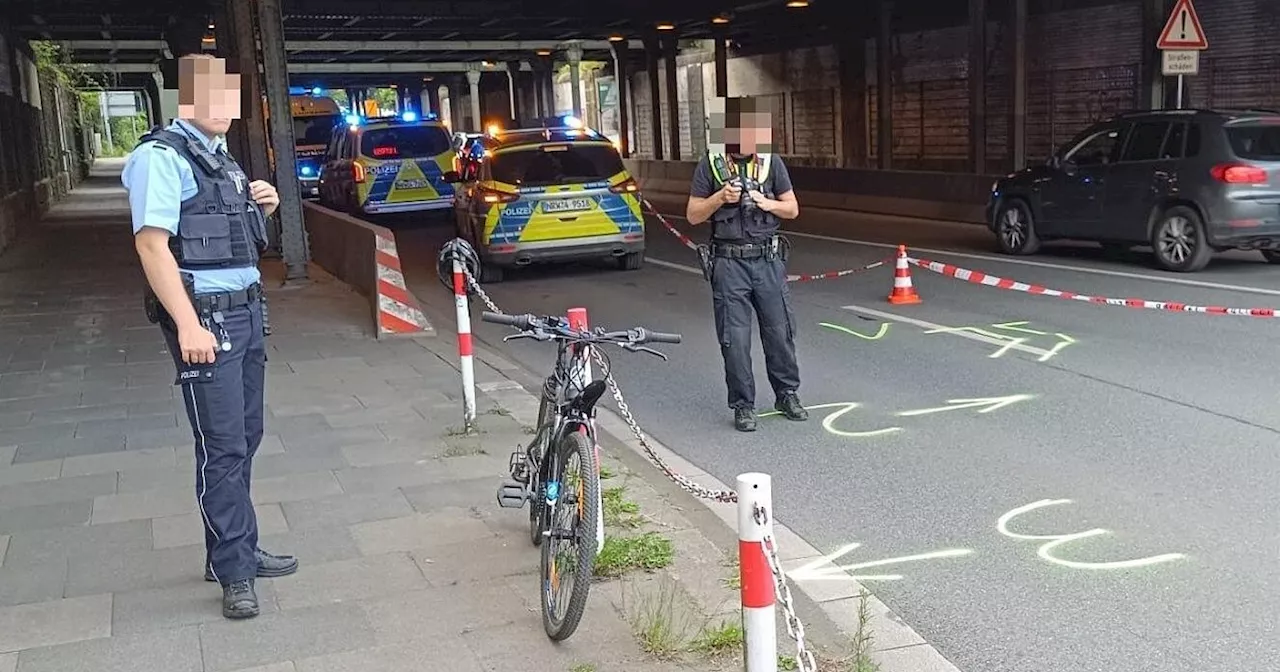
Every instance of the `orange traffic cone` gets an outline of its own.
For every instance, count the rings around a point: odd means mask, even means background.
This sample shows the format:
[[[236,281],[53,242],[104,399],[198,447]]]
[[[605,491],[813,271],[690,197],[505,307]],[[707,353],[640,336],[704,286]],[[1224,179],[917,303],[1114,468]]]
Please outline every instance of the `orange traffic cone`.
[[[888,298],[889,303],[896,305],[922,304],[922,299],[916,292],[913,286],[909,268],[908,259],[905,245],[899,245],[895,269],[893,288]]]

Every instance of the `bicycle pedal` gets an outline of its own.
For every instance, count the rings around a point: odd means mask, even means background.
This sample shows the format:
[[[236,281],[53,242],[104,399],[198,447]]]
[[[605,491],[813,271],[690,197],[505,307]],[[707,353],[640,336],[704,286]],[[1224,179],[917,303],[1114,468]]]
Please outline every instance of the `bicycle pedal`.
[[[517,452],[512,454],[509,463],[509,471],[512,479],[521,484],[528,484],[529,480],[529,471],[527,462],[526,462],[524,453]]]
[[[522,484],[512,481],[506,481],[497,489],[497,498],[499,506],[503,508],[522,508],[528,499],[528,494],[526,489]]]

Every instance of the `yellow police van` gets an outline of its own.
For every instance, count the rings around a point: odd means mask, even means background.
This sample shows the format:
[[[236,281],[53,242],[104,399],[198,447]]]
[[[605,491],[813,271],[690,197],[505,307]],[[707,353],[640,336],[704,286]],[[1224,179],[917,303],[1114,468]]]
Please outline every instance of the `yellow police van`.
[[[458,235],[472,244],[482,261],[482,282],[499,282],[507,268],[541,262],[612,258],[622,270],[637,270],[644,264],[645,232],[638,185],[623,165],[617,149],[609,139],[569,116],[558,125],[505,131],[493,129],[485,137],[470,144],[470,151],[460,158],[460,170],[446,175],[446,179],[458,185],[454,198]]]
[[[420,120],[414,112],[407,112],[399,117],[364,119],[349,116],[346,124],[333,131],[320,172],[319,197],[323,205],[358,215],[367,215],[446,210],[453,207],[454,186],[445,180],[445,173],[454,169],[455,156],[450,135],[442,123],[432,115]]]
[[[297,172],[304,198],[319,197],[319,174],[333,130],[342,125],[345,119],[340,107],[332,98],[316,95],[291,95],[291,112],[294,129]]]

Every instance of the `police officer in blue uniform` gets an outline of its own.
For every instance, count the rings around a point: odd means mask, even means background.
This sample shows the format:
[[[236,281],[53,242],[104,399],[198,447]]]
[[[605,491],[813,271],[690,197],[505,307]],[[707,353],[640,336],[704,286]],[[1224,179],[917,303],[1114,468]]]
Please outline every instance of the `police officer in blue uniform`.
[[[788,171],[781,158],[768,152],[771,142],[772,123],[769,112],[756,110],[751,99],[731,98],[724,100],[724,113],[712,114],[712,144],[723,144],[725,152],[711,151],[696,164],[686,213],[689,222],[694,226],[711,220],[711,244],[699,248],[705,275],[712,284],[715,323],[724,361],[729,407],[733,409],[735,429],[746,432],[756,431],[755,382],[751,359],[752,313],[758,318],[768,378],[775,394],[775,408],[792,421],[807,421],[809,415],[796,394],[800,384],[794,341],[795,329],[785,272],[786,241],[778,235],[781,219],[795,219],[800,212]]]
[[[249,619],[260,612],[253,579],[295,573],[298,563],[294,557],[269,554],[258,548],[258,529],[250,494],[252,460],[263,436],[266,351],[264,301],[257,261],[267,242],[265,220],[280,204],[275,188],[263,181],[249,182],[243,170],[226,152],[225,134],[239,113],[239,77],[226,74],[224,61],[201,54],[179,58],[179,118],[165,128],[152,129],[131,154],[121,176],[129,195],[136,249],[149,286],[146,304],[149,319],[159,324],[173,358],[195,444],[197,501],[205,533],[205,579],[222,584],[224,617]]]

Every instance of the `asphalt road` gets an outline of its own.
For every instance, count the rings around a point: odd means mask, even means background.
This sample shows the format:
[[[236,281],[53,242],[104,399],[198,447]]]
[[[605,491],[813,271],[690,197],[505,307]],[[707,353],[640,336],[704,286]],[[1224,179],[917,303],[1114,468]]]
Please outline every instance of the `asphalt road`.
[[[628,273],[601,265],[527,270],[487,289],[506,312],[562,313],[571,306],[586,306],[593,324],[615,328],[637,325],[685,334],[684,344],[664,347],[671,362],[617,351],[612,358],[629,403],[646,431],[727,483],[746,470],[773,474],[777,516],[819,549],[861,543],[840,565],[957,549],[971,553],[864,569],[859,574],[901,574],[900,580],[866,580],[874,592],[964,672],[1206,672],[1278,669],[1279,555],[1280,399],[1273,373],[1278,320],[1156,312],[1078,303],[974,285],[912,269],[923,305],[899,307],[887,304],[893,269],[791,286],[806,405],[853,403],[861,405],[825,423],[841,406],[818,409],[805,425],[767,417],[756,434],[738,434],[730,426],[708,287],[695,270],[696,257],[651,221],[648,266]],[[1155,272],[1142,252],[1117,261],[1087,247],[1052,249],[1028,259],[999,258],[981,227],[806,210],[803,216],[861,244],[792,235],[794,274],[843,269],[889,257],[896,242],[911,244],[915,255],[1075,293],[1245,307],[1280,306],[1280,271],[1255,255],[1235,254],[1192,276]],[[452,234],[448,226],[398,227],[397,236],[412,288],[428,303],[448,303],[448,295],[434,276],[434,250]],[[500,345],[512,360],[544,372],[553,352],[538,343]],[[1004,406],[927,412],[956,400],[1027,395]],[[1000,532],[1001,515],[1042,500],[1072,500],[1019,514]],[[758,406],[773,405],[757,345]],[[504,329],[476,323],[477,337],[498,345]],[[1167,553],[1182,556],[1142,566],[1075,564],[1158,560]],[[1052,539],[1098,528],[1109,532],[1085,538]]]

